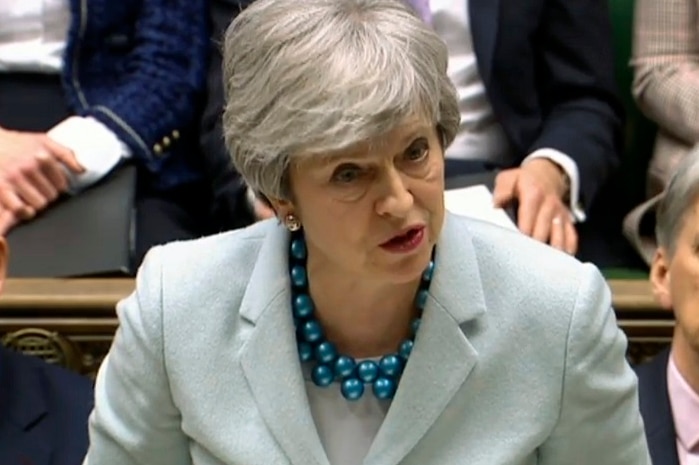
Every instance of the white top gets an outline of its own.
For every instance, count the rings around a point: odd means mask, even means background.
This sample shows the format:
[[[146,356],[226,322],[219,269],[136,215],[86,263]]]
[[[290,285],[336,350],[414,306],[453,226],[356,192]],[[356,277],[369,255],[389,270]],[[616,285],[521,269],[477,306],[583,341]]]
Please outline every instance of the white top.
[[[365,391],[362,397],[355,401],[349,401],[342,396],[339,383],[335,382],[325,388],[316,386],[311,380],[310,373],[313,365],[305,362],[302,366],[310,409],[320,439],[326,454],[331,465],[361,465],[369,450],[384,420],[390,405],[391,400],[380,400],[374,396],[370,385],[365,385]],[[378,362],[379,358],[370,360]]]
[[[322,444],[331,465],[360,465],[366,456],[384,420],[391,401],[383,401],[376,398],[368,385],[364,395],[356,401],[348,401],[341,395],[339,382],[325,388],[318,387],[312,381],[306,380],[306,386],[311,412]]]
[[[496,118],[486,93],[485,86],[479,74],[471,33],[468,6],[470,2],[463,0],[431,0],[432,25],[438,35],[445,41],[449,51],[448,74],[457,91],[461,121],[456,138],[445,154],[447,158],[487,160],[509,166],[515,161],[505,133]],[[547,158],[561,167],[570,180],[570,208],[575,220],[584,222],[585,214],[579,204],[579,174],[577,164],[567,155],[555,149],[543,148],[533,152],[527,156],[523,163],[536,158]]]
[[[23,72],[57,74],[61,73],[68,29],[70,22],[69,0],[0,0],[0,72]],[[91,117],[71,116],[47,132],[52,139],[72,150],[81,165],[86,168],[86,172],[78,176],[70,175],[71,189],[76,192],[96,182],[109,172],[120,160],[131,156],[131,150],[112,131],[99,121]]]
[[[446,42],[449,52],[448,75],[457,89],[461,119],[459,131],[453,143],[446,152],[446,157],[466,159],[486,159],[509,166],[513,161],[509,144],[501,126],[495,117],[478,70],[470,29],[468,9],[468,2],[463,0],[431,0],[430,5],[432,12],[432,25],[436,33]]]

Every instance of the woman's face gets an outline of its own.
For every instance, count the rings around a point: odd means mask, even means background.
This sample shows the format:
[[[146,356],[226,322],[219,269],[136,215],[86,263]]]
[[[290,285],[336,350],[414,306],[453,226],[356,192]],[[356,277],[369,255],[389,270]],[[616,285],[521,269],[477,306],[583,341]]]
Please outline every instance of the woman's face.
[[[412,117],[382,137],[371,141],[359,143],[345,150],[325,156],[311,156],[291,166],[290,181],[294,201],[289,203],[282,202],[281,213],[293,212],[302,222],[309,252],[309,267],[340,271],[344,276],[398,283],[404,283],[417,278],[429,262],[432,248],[439,236],[444,218],[444,157],[436,128],[431,124]]]

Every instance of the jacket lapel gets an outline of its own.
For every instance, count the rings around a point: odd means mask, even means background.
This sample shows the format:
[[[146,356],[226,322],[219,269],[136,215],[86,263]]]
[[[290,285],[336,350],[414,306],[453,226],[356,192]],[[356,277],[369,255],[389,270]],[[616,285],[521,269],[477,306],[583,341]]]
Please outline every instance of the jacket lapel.
[[[469,18],[474,50],[478,65],[479,72],[484,83],[488,84],[491,78],[493,60],[498,30],[500,0],[468,0],[468,6]]]
[[[286,251],[288,236],[284,228],[270,221],[270,231],[262,246],[246,292],[241,303],[240,314],[254,325],[249,339],[245,345],[241,358],[241,365],[258,407],[269,429],[285,452],[291,463],[298,465],[329,465],[311,414],[296,345],[294,323],[289,309],[290,295],[289,291],[287,255]]]
[[[410,452],[443,412],[452,398],[465,382],[477,361],[477,354],[465,336],[461,326],[485,313],[485,301],[474,246],[464,229],[456,224],[459,220],[448,214],[437,250],[435,274],[430,287],[430,294],[413,350],[401,380],[399,388],[383,423],[365,460],[365,465],[396,465]]]
[[[43,379],[40,372],[29,359],[25,360],[21,355],[11,353],[6,349],[0,347],[0,413],[0,464],[35,465],[48,465],[50,458],[50,438],[46,437],[47,432],[45,427],[44,418],[48,413],[43,388]]]
[[[679,465],[676,442],[676,435],[667,386],[667,369],[670,353],[669,349],[655,358],[647,368],[650,369],[649,374],[639,378],[641,397],[640,408],[643,416],[650,453],[654,464],[671,465]]]

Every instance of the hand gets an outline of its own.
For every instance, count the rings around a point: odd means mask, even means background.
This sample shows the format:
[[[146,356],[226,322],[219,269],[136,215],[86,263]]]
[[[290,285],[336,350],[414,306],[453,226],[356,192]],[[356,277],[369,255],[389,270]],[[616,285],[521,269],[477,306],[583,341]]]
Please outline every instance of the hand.
[[[518,200],[519,206],[517,214],[518,220],[518,228],[525,234],[570,254],[575,254],[578,246],[577,232],[572,222],[571,212],[563,200],[567,193],[567,176],[554,162],[544,158],[529,161],[518,168],[502,171],[496,176],[493,196],[496,206],[503,207],[514,200]]]
[[[4,209],[0,207],[0,237],[5,237],[10,230],[17,224],[19,223],[19,219],[13,213],[8,210]]]
[[[72,151],[55,142],[43,133],[19,132],[0,128],[0,206],[20,220],[29,219],[56,199],[60,194],[68,189],[69,184],[65,168],[76,174],[84,172],[84,168],[79,164]]]

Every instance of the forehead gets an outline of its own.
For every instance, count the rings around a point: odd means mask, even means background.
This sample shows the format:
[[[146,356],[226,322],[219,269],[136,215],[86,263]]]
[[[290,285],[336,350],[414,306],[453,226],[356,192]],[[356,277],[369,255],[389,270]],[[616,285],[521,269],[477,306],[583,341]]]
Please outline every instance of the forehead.
[[[430,137],[430,132],[435,130],[435,125],[423,118],[411,117],[387,132],[366,140],[360,141],[345,148],[330,152],[302,154],[298,159],[297,164],[319,166],[332,164],[342,160],[359,160],[379,157],[394,156],[405,148],[417,137]]]

